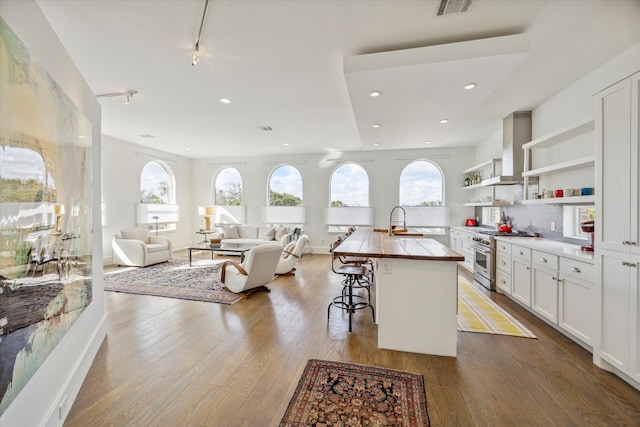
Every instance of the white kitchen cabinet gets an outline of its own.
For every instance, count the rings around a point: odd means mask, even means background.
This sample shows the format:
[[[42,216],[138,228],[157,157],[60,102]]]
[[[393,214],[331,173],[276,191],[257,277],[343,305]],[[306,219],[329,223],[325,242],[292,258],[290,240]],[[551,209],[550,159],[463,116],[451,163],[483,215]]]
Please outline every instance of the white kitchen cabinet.
[[[598,160],[596,167],[597,182],[600,189],[596,194],[596,203],[597,209],[595,235],[596,247],[628,253],[640,254],[640,185],[638,171],[640,164],[639,144],[638,96],[640,73],[636,74],[610,87],[598,94],[597,138]]]
[[[558,322],[558,326],[588,346],[593,347],[593,336],[595,328],[595,320],[594,265],[568,258],[560,257],[559,262],[559,269]]]
[[[532,253],[531,304],[531,309],[552,323],[557,324],[558,318],[558,256],[535,250]]]
[[[599,357],[617,369],[633,377],[635,376],[636,381],[640,380],[640,354],[638,347],[638,334],[640,334],[640,318],[638,314],[638,290],[640,262],[640,257],[627,255],[616,251],[600,250],[598,260],[600,269],[599,278],[601,282],[601,304],[602,310],[601,339],[599,347]]]
[[[450,228],[450,238],[449,247],[453,250],[465,256],[465,261],[458,264],[473,273],[474,256],[474,252],[472,248],[474,233],[454,228]]]
[[[512,266],[511,270],[512,274],[512,284],[511,288],[512,292],[512,297],[527,307],[531,307],[531,249],[522,246],[512,245],[512,252],[511,256]]]
[[[512,281],[511,248],[512,250],[511,244],[501,241],[496,242],[496,286],[498,291],[505,294],[510,295],[512,294]]]
[[[640,71],[609,87],[596,95],[597,105],[596,128],[597,143],[596,182],[600,190],[596,192],[596,221],[595,225],[597,318],[599,322],[598,334],[594,344],[594,362],[600,366],[636,382],[635,386],[640,389],[640,295],[640,177],[638,171],[640,167],[639,132],[640,96]]]

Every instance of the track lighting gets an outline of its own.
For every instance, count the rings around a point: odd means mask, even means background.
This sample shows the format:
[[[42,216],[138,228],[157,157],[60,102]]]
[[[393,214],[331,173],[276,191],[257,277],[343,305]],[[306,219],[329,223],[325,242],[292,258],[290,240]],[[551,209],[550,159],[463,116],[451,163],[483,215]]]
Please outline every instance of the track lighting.
[[[134,90],[127,90],[129,91],[122,92],[110,93],[95,95],[96,98],[115,97],[120,96],[124,96],[125,98],[125,104],[129,104],[132,97],[136,94],[138,94],[138,91]]]
[[[192,67],[198,64],[200,59],[199,46],[203,28],[207,12],[209,0],[205,0],[205,3],[203,13],[199,30],[195,43],[194,51],[192,57]]]

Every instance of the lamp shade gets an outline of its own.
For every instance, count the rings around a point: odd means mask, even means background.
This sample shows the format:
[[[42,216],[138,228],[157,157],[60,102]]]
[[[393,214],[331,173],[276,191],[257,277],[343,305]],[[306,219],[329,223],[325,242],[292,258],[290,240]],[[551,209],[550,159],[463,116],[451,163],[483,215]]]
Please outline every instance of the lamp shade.
[[[136,204],[137,212],[137,224],[148,224],[155,223],[156,219],[152,217],[157,216],[158,223],[173,223],[178,222],[179,218],[178,213],[178,205],[172,204]]]
[[[407,226],[422,227],[445,227],[449,226],[449,209],[445,206],[422,206],[418,207],[404,207],[406,214],[406,222]]]
[[[61,215],[65,214],[65,208],[63,204],[55,204],[54,207],[54,213],[57,215]]]
[[[325,221],[327,225],[348,226],[352,225],[357,226],[359,225],[364,226],[373,224],[373,208],[369,207],[335,207],[327,207],[325,211]]]
[[[301,224],[305,223],[306,217],[306,209],[302,206],[265,206],[263,209],[263,222],[266,224]]]

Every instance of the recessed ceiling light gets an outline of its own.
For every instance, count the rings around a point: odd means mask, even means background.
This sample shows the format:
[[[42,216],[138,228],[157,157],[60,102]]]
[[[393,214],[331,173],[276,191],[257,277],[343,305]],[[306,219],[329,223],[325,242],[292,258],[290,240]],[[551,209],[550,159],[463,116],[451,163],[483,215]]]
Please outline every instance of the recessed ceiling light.
[[[379,124],[373,124],[372,127],[375,128],[379,128],[382,126]]]
[[[441,119],[439,122],[442,124],[448,123],[450,121],[447,119]]]
[[[187,151],[190,151],[191,149],[192,148],[188,147],[184,149]]]
[[[376,147],[377,147],[381,144],[377,143],[372,144]]]
[[[464,86],[464,88],[465,90],[469,90],[474,88],[478,85],[475,83],[470,83]]]
[[[370,94],[371,97],[377,97],[381,95],[381,92],[377,91],[372,91]]]
[[[426,141],[423,143],[427,144],[431,144],[431,141]]]
[[[283,143],[283,146],[288,146],[286,147],[290,146],[290,143]]]
[[[227,104],[231,103],[231,100],[226,98],[221,98],[220,101],[222,103]]]

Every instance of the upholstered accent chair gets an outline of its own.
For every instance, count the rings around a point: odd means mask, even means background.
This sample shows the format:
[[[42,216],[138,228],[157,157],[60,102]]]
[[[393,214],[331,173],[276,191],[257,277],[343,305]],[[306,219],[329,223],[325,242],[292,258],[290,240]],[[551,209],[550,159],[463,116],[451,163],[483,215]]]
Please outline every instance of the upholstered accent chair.
[[[292,274],[298,261],[302,255],[303,250],[308,241],[308,236],[304,233],[294,242],[290,242],[283,250],[275,272],[276,275]]]
[[[172,245],[170,240],[164,237],[150,235],[150,230],[141,228],[121,230],[112,240],[113,259],[113,263],[119,265],[145,267],[150,265],[168,261],[172,258]]]
[[[240,264],[230,260],[225,261],[221,266],[220,279],[228,290],[241,295],[246,298],[252,293],[259,290],[270,290],[265,286],[273,279],[278,262],[283,249],[279,243],[269,243],[256,246],[250,249],[245,257],[244,261]]]

